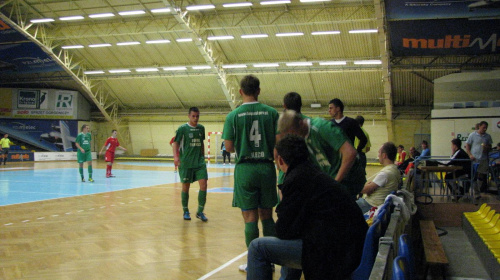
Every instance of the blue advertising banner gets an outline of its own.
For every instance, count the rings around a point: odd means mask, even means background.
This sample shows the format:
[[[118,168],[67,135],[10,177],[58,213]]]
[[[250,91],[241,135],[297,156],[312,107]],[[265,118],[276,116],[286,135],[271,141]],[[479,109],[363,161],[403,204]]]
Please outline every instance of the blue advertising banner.
[[[0,21],[0,42],[5,43],[24,41],[28,40],[24,36],[18,32],[13,28],[6,23],[1,20]]]
[[[404,1],[396,0],[386,0],[386,15],[389,20],[431,19],[464,18],[474,18],[497,17],[500,15],[500,1],[485,1],[478,0],[470,1],[428,0],[408,0]]]
[[[48,72],[63,71],[63,69],[50,57],[35,44],[30,42],[23,43],[0,45],[0,69],[6,73],[35,73]]]
[[[0,132],[9,134],[13,143],[17,144],[12,138],[18,139],[29,144],[43,149],[47,151],[76,151],[74,144],[78,131],[78,121],[60,120],[56,121],[50,120],[11,120],[0,120]]]
[[[423,56],[446,55],[473,55],[496,54],[500,54],[500,20],[478,20],[456,19],[450,19],[446,20],[435,20],[393,21],[389,22],[391,49],[393,56]]]

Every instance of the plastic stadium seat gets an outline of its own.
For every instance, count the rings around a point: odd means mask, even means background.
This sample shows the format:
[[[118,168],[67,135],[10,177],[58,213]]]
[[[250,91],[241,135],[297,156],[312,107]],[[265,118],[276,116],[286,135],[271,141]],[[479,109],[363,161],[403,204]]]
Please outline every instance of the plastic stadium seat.
[[[482,239],[485,240],[484,238],[488,238],[490,234],[491,235],[494,235],[500,233],[500,220],[497,222],[493,228],[483,229],[481,229],[477,230],[477,232]]]
[[[352,273],[351,279],[356,280],[364,280],[368,279],[372,271],[376,256],[378,252],[379,240],[381,236],[381,220],[376,220],[370,227],[367,232],[364,245],[363,250],[362,258],[360,264],[356,270]]]
[[[413,252],[410,245],[410,241],[407,234],[403,234],[399,237],[398,244],[398,256],[401,256],[406,258],[408,266],[408,271],[409,279],[416,279],[415,267],[414,263]]]
[[[474,227],[474,225],[485,224],[491,221],[493,217],[496,213],[496,211],[494,210],[492,210],[488,212],[487,216],[481,219],[469,219],[469,221]]]
[[[394,259],[393,264],[393,269],[392,280],[409,280],[410,278],[409,274],[408,263],[406,258],[401,256],[399,256]]]
[[[466,217],[477,216],[475,215],[480,215],[488,205],[485,203],[483,203],[480,207],[478,211],[472,212],[464,212],[464,214]]]
[[[480,224],[472,224],[473,228],[477,231],[481,229],[485,229],[494,227],[498,220],[499,220],[500,216],[500,214],[495,214],[491,220],[489,222]]]
[[[482,220],[483,219],[492,211],[490,206],[487,206],[483,212],[479,215],[471,216],[466,218],[470,221]]]

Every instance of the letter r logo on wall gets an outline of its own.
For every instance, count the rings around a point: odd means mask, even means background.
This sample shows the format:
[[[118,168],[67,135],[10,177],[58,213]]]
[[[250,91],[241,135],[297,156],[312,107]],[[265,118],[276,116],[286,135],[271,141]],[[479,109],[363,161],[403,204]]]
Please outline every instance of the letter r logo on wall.
[[[72,103],[73,95],[67,94],[59,94],[57,98],[56,107],[57,108],[72,108]]]

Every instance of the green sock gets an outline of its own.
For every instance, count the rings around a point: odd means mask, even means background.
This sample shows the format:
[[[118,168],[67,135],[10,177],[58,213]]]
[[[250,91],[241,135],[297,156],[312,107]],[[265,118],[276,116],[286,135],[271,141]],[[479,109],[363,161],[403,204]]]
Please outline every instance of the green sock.
[[[92,170],[93,172],[92,166],[88,166],[89,179],[90,178],[92,178]],[[83,169],[82,172],[83,174]]]
[[[263,231],[263,235],[266,236],[276,236],[275,223],[275,222],[272,217],[271,219],[262,220]]]
[[[189,192],[181,192],[181,200],[184,213],[185,212],[189,212],[188,207],[189,196]]]
[[[248,249],[248,247],[252,240],[253,240],[259,237],[259,231],[257,222],[248,222],[250,223],[245,223],[245,240],[247,247]]]
[[[79,168],[79,172],[80,174],[82,179],[84,179],[83,168],[81,167]]]
[[[204,207],[206,202],[207,192],[208,191],[202,191],[200,190],[198,194],[198,209],[197,213],[203,213]]]

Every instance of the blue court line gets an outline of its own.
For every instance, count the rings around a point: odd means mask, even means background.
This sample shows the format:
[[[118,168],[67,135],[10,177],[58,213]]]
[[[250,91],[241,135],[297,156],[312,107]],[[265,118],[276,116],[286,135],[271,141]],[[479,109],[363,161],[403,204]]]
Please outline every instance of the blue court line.
[[[0,172],[0,206],[69,197],[131,189],[179,182],[178,174],[171,171],[120,170],[118,169],[113,170],[114,178],[105,178],[105,169],[94,169],[93,172],[94,183],[88,182],[88,172],[85,166],[84,171],[86,182],[81,182],[78,168],[47,169],[14,171],[6,171]],[[208,172],[209,179],[219,177],[231,175],[225,172]]]

